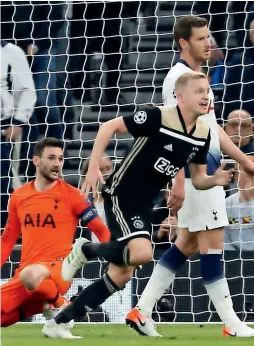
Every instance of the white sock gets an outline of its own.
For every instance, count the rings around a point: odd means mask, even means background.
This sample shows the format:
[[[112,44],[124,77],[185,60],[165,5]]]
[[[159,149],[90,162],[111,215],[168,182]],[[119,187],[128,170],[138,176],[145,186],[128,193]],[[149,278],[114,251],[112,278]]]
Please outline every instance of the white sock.
[[[173,282],[175,278],[175,274],[167,268],[159,264],[158,263],[155,267],[153,272],[141,296],[137,306],[142,312],[145,316],[151,318],[152,313],[154,306],[158,300],[162,297],[165,291]]]
[[[241,323],[240,319],[237,316],[233,308],[233,304],[230,293],[228,285],[226,278],[224,278],[209,284],[206,284],[205,287],[210,298],[213,303],[218,314],[220,318],[223,323],[227,328],[231,327],[235,327]]]

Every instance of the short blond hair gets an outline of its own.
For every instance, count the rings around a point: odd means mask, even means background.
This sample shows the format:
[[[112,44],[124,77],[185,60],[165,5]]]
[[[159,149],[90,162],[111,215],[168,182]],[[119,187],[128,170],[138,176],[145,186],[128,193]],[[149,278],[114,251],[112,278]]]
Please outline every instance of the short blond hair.
[[[187,84],[190,80],[195,80],[204,79],[208,80],[207,76],[204,73],[200,72],[196,72],[192,71],[194,72],[187,72],[183,74],[176,80],[175,85],[175,90],[176,92]]]

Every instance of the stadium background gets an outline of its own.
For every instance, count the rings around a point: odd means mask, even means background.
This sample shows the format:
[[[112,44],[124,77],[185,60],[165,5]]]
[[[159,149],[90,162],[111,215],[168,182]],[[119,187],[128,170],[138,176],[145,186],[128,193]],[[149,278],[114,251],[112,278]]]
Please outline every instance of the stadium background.
[[[214,51],[216,64],[211,61],[209,68],[204,65],[204,70],[209,73],[216,98],[216,115],[220,124],[225,124],[229,112],[235,109],[247,109],[253,116],[254,98],[246,98],[246,87],[253,89],[253,73],[250,81],[244,79],[244,69],[253,68],[251,62],[247,65],[243,59],[240,66],[242,70],[241,79],[235,83],[240,90],[238,99],[230,98],[230,91],[226,81],[228,66],[232,57],[236,51],[243,55],[252,47],[249,38],[250,24],[254,18],[254,8],[251,2],[234,2],[148,1],[85,2],[37,1],[4,1],[1,5],[1,24],[2,38],[20,46],[27,52],[27,48],[30,43],[34,43],[40,48],[35,55],[27,55],[34,75],[45,73],[48,78],[45,88],[47,95],[44,105],[38,103],[39,87],[37,91],[37,103],[29,124],[24,127],[23,136],[15,146],[19,147],[20,157],[11,159],[13,163],[19,162],[19,173],[17,177],[10,177],[10,186],[24,183],[33,178],[33,168],[31,164],[31,154],[34,142],[41,136],[49,134],[63,137],[66,145],[65,152],[66,158],[62,176],[70,184],[80,187],[83,177],[83,163],[90,155],[94,139],[100,124],[119,115],[130,113],[145,104],[161,104],[162,83],[169,68],[178,58],[176,46],[173,40],[172,30],[177,17],[188,14],[197,14],[205,17],[209,20],[211,32],[218,45]],[[179,274],[172,290],[168,292],[163,301],[156,309],[165,313],[156,314],[157,319],[170,322],[209,322],[218,320],[203,288],[198,265],[198,258],[193,258]],[[236,310],[244,318],[254,321],[254,297],[253,290],[254,284],[253,251],[225,251],[225,269],[229,282]],[[155,261],[138,271],[130,284],[102,310],[88,314],[88,321],[110,321],[122,322],[125,314],[136,301],[152,271]],[[80,286],[86,285],[101,275],[105,265],[100,261],[94,261],[86,266],[77,276],[68,296],[71,297],[76,294]],[[131,138],[127,136],[116,136],[110,143],[107,152],[115,164],[122,159],[131,142]],[[20,246],[18,245],[2,271],[2,281],[10,278],[19,261]],[[35,67],[36,55],[44,57],[44,70],[37,71]],[[153,258],[156,260],[162,250],[156,246]],[[56,104],[50,104],[50,97],[53,93],[56,98]],[[81,230],[77,229],[77,236],[81,235]],[[41,317],[36,317],[35,321],[41,321]],[[2,209],[3,220],[6,213]]]

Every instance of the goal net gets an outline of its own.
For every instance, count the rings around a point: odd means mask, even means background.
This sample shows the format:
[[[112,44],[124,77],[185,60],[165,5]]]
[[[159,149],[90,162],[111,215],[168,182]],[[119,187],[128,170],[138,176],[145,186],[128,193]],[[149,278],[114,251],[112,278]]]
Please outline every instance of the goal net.
[[[93,143],[100,124],[117,116],[131,113],[144,104],[162,104],[162,83],[169,69],[179,58],[172,31],[176,20],[181,15],[200,15],[208,19],[212,36],[213,51],[211,59],[204,69],[209,75],[215,98],[216,115],[220,124],[225,127],[235,143],[249,153],[253,153],[253,116],[254,112],[253,81],[253,51],[254,9],[251,2],[147,1],[98,1],[70,2],[60,1],[28,2],[6,1],[1,4],[2,38],[19,46],[25,51],[33,74],[37,95],[37,103],[28,125],[24,127],[22,137],[12,147],[9,158],[12,164],[12,171],[8,177],[8,189],[1,194],[9,197],[11,190],[32,179],[34,173],[31,161],[31,155],[34,143],[42,136],[54,136],[63,138],[65,142],[65,160],[63,176],[68,183],[80,187],[84,177],[86,162],[90,156]],[[236,312],[243,319],[254,322],[254,239],[253,202],[240,203],[239,196],[231,206],[230,223],[224,261],[225,273],[228,280]],[[219,321],[203,286],[199,268],[199,260],[197,256],[188,261],[177,277],[173,286],[169,288],[154,310],[154,318],[159,322],[206,323]],[[169,244],[155,245],[153,261],[137,271],[124,290],[116,294],[95,311],[90,311],[80,322],[112,322],[123,323],[125,315],[136,303],[146,284],[158,259]],[[70,300],[82,289],[100,277],[105,269],[106,264],[99,259],[91,262],[77,274],[67,295]],[[120,162],[131,144],[132,138],[128,136],[114,136],[106,150],[114,165]],[[12,277],[20,259],[21,239],[2,270],[2,284]],[[239,171],[234,183],[226,189],[227,196],[248,191],[254,186],[241,185]],[[162,202],[163,198],[157,202],[157,210],[168,213]],[[43,315],[36,315],[31,322],[43,322]],[[2,204],[2,218],[6,217],[7,204]],[[226,120],[231,111],[238,111],[231,121]],[[162,219],[153,225],[153,231],[158,230]],[[77,238],[85,232],[79,228],[76,233]]]

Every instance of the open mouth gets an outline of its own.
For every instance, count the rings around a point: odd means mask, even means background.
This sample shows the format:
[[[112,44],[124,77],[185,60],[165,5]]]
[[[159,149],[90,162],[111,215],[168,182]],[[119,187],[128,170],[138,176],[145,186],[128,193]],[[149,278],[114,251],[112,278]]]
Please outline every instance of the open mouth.
[[[203,102],[198,104],[201,106],[204,107],[208,107],[208,102]]]

